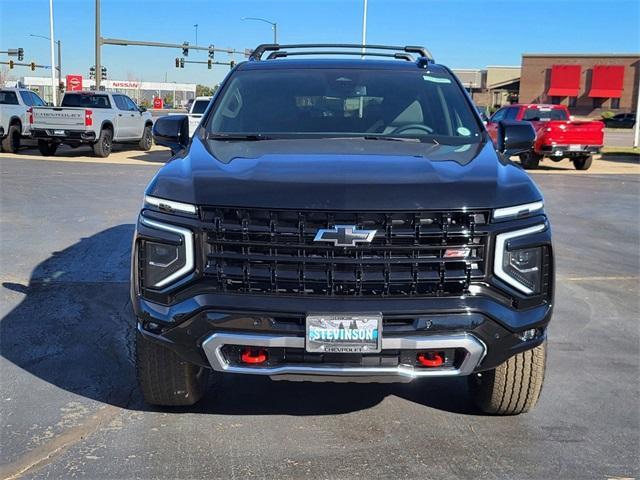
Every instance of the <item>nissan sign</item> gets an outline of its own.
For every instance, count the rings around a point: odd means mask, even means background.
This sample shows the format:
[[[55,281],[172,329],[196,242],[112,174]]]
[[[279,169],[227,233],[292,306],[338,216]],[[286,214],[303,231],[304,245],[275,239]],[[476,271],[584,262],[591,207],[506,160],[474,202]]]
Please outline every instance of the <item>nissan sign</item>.
[[[66,91],[79,91],[83,90],[83,79],[82,75],[66,75]]]

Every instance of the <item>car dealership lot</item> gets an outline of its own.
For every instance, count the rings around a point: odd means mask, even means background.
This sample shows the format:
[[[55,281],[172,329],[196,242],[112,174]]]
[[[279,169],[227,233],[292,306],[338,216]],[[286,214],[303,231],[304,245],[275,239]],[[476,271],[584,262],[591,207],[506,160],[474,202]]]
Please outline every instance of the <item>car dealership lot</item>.
[[[121,148],[105,160],[87,156],[91,150],[61,148],[55,158],[40,157],[36,150],[24,150],[18,155],[0,154],[0,276],[0,329],[2,397],[2,478],[183,478],[198,477],[219,478],[611,478],[638,477],[639,419],[638,407],[639,345],[638,325],[640,166],[626,157],[597,161],[589,172],[576,172],[569,162],[542,162],[542,170],[533,174],[543,191],[554,228],[557,263],[556,313],[550,327],[549,366],[541,401],[531,414],[505,418],[481,416],[469,404],[463,379],[441,379],[405,385],[296,384],[243,377],[226,377],[224,392],[211,391],[200,405],[189,409],[151,409],[142,403],[135,382],[132,359],[133,320],[128,299],[128,270],[131,236],[144,187],[169,153],[157,147],[149,153]]]

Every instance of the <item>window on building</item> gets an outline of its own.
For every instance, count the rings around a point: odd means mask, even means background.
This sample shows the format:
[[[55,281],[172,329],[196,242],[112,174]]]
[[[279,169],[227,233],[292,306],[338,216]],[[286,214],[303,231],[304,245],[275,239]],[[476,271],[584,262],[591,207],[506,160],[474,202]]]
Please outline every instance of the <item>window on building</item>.
[[[610,102],[611,108],[612,109],[619,109],[620,107],[620,98],[611,98],[611,104]]]
[[[597,97],[595,97],[591,100],[593,100],[593,108],[596,109],[602,108],[603,103],[605,99]]]
[[[573,96],[571,97],[569,97],[568,104],[569,107],[572,108],[577,106],[577,97]]]
[[[563,97],[556,96],[552,96],[551,99],[551,103],[555,105],[557,105],[561,104],[562,98]]]

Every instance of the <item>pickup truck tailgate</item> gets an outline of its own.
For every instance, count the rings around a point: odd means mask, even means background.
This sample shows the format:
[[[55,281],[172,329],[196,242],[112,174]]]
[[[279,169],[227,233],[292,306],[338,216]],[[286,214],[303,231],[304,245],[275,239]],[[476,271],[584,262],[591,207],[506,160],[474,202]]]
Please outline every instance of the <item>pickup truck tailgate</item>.
[[[604,138],[604,124],[599,121],[588,121],[584,122],[578,121],[568,121],[564,122],[558,121],[551,121],[542,127],[542,132],[544,139],[544,144],[572,145],[573,144],[597,146],[602,146]]]
[[[85,108],[56,107],[33,107],[33,120],[31,128],[75,128],[79,127],[84,128],[85,124]]]

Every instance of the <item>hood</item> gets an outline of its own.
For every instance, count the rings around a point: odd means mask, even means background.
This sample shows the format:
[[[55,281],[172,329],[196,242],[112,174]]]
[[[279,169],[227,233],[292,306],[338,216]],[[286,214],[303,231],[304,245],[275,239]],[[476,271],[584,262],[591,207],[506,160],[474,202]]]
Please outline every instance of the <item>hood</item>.
[[[159,171],[148,187],[146,194],[196,205],[333,210],[370,210],[469,209],[497,208],[532,202],[542,199],[540,191],[525,171],[515,164],[500,159],[491,142],[460,145],[439,145],[423,143],[354,139],[303,139],[248,142],[210,141],[208,146],[196,136],[184,156],[175,157]]]

